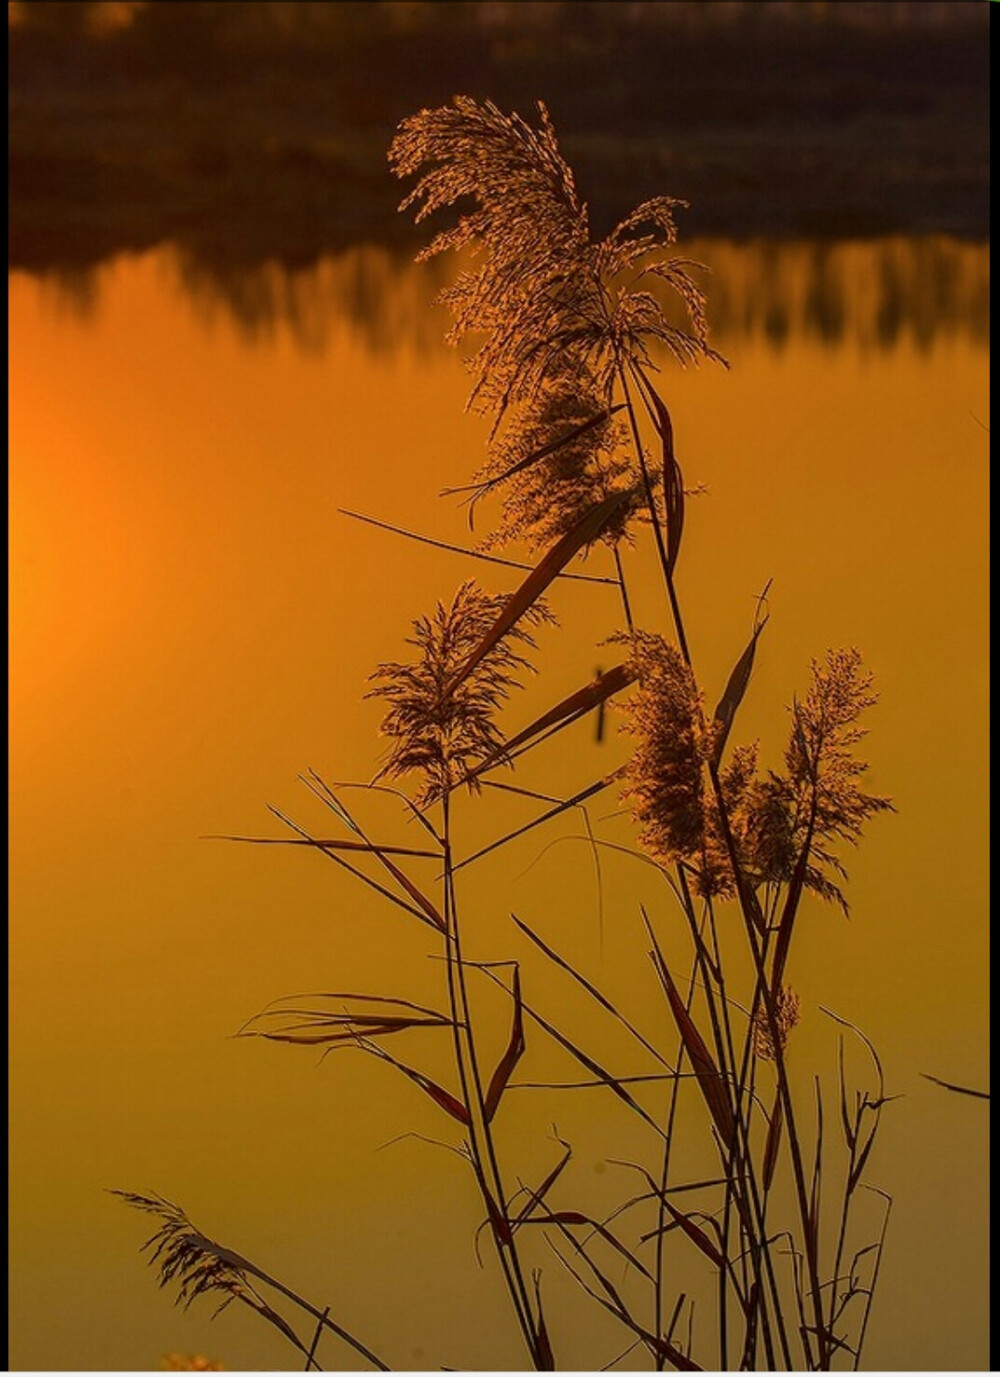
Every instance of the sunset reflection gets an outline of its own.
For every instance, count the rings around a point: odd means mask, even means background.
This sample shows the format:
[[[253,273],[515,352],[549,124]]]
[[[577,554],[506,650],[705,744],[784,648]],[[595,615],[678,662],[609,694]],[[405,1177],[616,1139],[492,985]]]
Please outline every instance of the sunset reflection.
[[[449,1214],[450,1164],[418,1141],[375,1151],[402,1131],[382,1081],[348,1052],[323,1063],[228,1037],[271,999],[307,988],[364,988],[374,962],[390,983],[438,978],[421,938],[308,854],[196,840],[205,834],[273,832],[268,801],[312,826],[322,814],[294,777],[311,766],[336,779],[370,779],[380,763],[379,706],[361,697],[376,664],[400,657],[410,621],[452,594],[470,572],[463,557],[423,547],[339,515],[345,507],[457,544],[474,544],[462,508],[437,492],[466,481],[482,460],[486,423],[463,413],[469,380],[430,303],[441,280],[376,249],[359,249],[296,275],[270,266],[237,282],[197,272],[171,251],[118,260],[98,272],[92,312],[70,311],[52,283],[15,273],[11,283],[11,803],[16,926],[12,933],[12,1236],[20,1257],[18,1362],[101,1367],[112,1328],[131,1355],[218,1351],[229,1369],[283,1363],[278,1340],[192,1312],[182,1327],[133,1255],[130,1229],[101,1190],[132,1182],[182,1197],[205,1228],[264,1253],[309,1294],[335,1294],[365,1332],[382,1331],[410,1363],[426,1364],[405,1316],[414,1294],[434,1352],[472,1351],[480,1303],[476,1268],[458,1284],[470,1318],[456,1320],[426,1261],[468,1254],[466,1201]],[[689,502],[683,582],[704,682],[720,692],[769,578],[771,614],[741,726],[776,761],[785,735],[781,706],[806,689],[809,659],[832,645],[859,645],[881,688],[877,727],[866,747],[875,789],[893,794],[899,813],[851,863],[852,921],[817,905],[796,956],[798,996],[861,1018],[905,1102],[886,1122],[877,1173],[899,1200],[868,1360],[878,1368],[983,1362],[985,1222],[977,1190],[987,1151],[982,1124],[919,1074],[979,1085],[987,1076],[985,772],[988,383],[987,251],[943,240],[786,246],[684,245],[707,264],[713,339],[732,364],[662,372],[687,476],[708,490]],[[483,864],[475,943],[485,956],[502,949],[512,903],[654,1018],[653,991],[635,993],[600,924],[618,924],[634,957],[636,902],[663,909],[663,894],[623,859],[607,861],[619,898],[600,918],[593,880],[577,821],[523,840]],[[601,586],[561,585],[554,600],[570,652],[539,636],[547,696],[519,698],[505,719],[511,731],[594,675],[593,645],[619,629],[620,608]],[[544,772],[568,792],[587,784],[622,752],[615,729],[599,744],[589,720],[548,746]],[[595,1161],[622,1151],[597,1104],[555,1112]],[[524,820],[523,802],[507,798],[477,817],[464,808],[456,825],[467,849]],[[639,616],[663,615],[651,568],[627,553]],[[65,1326],[50,1326],[42,1272],[61,1257]],[[826,1055],[828,1032],[813,1014],[795,1031],[801,1046]],[[477,572],[490,592],[510,589],[516,575],[484,564]],[[382,1283],[398,1323],[367,1279],[382,1241]],[[940,1336],[940,1306],[961,1317],[960,1332]],[[586,569],[607,574],[607,555],[596,549]],[[934,1278],[912,1263],[934,1249]],[[542,1142],[552,1113],[534,1105]]]

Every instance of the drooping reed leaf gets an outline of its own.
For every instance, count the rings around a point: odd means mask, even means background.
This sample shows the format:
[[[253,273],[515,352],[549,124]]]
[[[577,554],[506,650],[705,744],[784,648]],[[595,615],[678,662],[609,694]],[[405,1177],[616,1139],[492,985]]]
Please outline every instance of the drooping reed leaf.
[[[990,1093],[948,1082],[927,1073],[919,1073],[925,1078],[941,1087],[953,1092],[987,1100],[990,1100]]]
[[[507,1047],[493,1074],[485,1097],[484,1110],[486,1121],[490,1122],[496,1113],[513,1071],[525,1050],[525,1043],[519,971],[515,964],[512,985],[513,1015],[511,1033]]]
[[[707,1106],[723,1143],[729,1148],[733,1143],[735,1126],[731,1104],[720,1073],[703,1039],[680,996],[666,963],[660,957],[655,963],[686,1052],[690,1060]]]
[[[356,1038],[356,1045],[393,1065],[418,1086],[436,1103],[452,1117],[463,1124],[468,1125],[469,1115],[465,1105],[460,1100],[423,1073],[394,1057],[383,1048],[363,1038]]]
[[[684,522],[685,498],[682,472],[675,456],[673,426],[668,409],[654,388],[647,383],[644,392],[653,408],[654,423],[661,439],[663,487],[667,523],[666,540],[667,561],[666,566],[668,575],[672,575],[679,555]]]
[[[636,680],[636,672],[629,664],[621,664],[595,678],[595,680],[565,698],[508,740],[496,751],[467,775],[460,783],[467,783],[510,757],[511,752],[522,746],[550,727],[569,724],[602,704],[611,696],[627,687]]]

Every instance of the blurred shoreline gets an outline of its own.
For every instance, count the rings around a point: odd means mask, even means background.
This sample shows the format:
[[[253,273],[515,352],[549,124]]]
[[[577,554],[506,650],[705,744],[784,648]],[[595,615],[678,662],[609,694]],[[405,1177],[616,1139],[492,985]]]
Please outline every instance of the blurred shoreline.
[[[941,236],[899,236],[865,240],[690,240],[683,251],[706,268],[695,273],[705,292],[712,342],[725,355],[753,340],[776,352],[810,343],[830,350],[849,345],[867,356],[910,344],[922,353],[952,338],[988,349],[990,333],[990,256],[988,246]],[[434,305],[456,266],[440,257],[415,265],[409,252],[363,243],[295,269],[272,259],[260,264],[211,264],[171,244],[136,255],[121,254],[103,264],[29,274],[17,269],[14,276],[33,282],[50,309],[83,322],[96,319],[123,281],[150,274],[209,330],[220,324],[235,330],[244,345],[266,347],[284,337],[302,354],[322,355],[340,333],[347,333],[367,352],[390,359],[403,349],[427,358],[444,350],[445,312]],[[664,292],[667,312],[676,307]]]
[[[983,243],[989,235],[989,6],[961,1],[922,3],[620,3],[228,4],[172,2],[144,4],[35,3],[14,8],[10,21],[9,264],[33,272],[80,269],[169,242],[205,268],[223,272],[273,261],[297,269],[363,242],[404,250],[416,242],[412,225],[395,211],[402,190],[387,171],[385,150],[400,117],[462,91],[530,115],[535,97],[544,95],[598,232],[644,197],[667,193],[690,201],[678,217],[682,243],[692,237],[834,239],[894,235],[943,235]]]

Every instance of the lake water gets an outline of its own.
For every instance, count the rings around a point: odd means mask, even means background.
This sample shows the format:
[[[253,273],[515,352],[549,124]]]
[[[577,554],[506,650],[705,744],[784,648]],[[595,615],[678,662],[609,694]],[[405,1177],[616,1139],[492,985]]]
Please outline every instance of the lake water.
[[[300,848],[232,846],[207,834],[282,835],[269,802],[310,828],[330,825],[295,776],[311,766],[332,780],[369,779],[379,761],[378,706],[361,698],[374,665],[401,655],[409,624],[475,570],[490,589],[510,588],[512,573],[396,537],[339,514],[347,508],[454,543],[472,542],[460,507],[436,495],[479,466],[486,428],[463,411],[468,380],[432,301],[448,267],[414,268],[373,247],[304,270],[210,271],[167,250],[111,262],[86,278],[10,278],[11,498],[11,1367],[143,1370],[171,1351],[210,1353],[230,1368],[281,1368],[289,1357],[279,1338],[247,1314],[174,1311],[135,1252],[148,1230],[104,1189],[154,1190],[183,1205],[202,1228],[288,1281],[404,1368],[522,1363],[515,1328],[471,1247],[477,1201],[456,1159],[404,1133],[440,1134],[433,1105],[352,1050],[319,1065],[311,1052],[230,1037],[275,996],[319,988],[433,993],[441,978],[421,928]],[[836,1042],[819,1003],[860,1024],[879,1050],[893,1094],[868,1175],[896,1201],[865,1360],[871,1369],[974,1370],[987,1367],[987,1106],[936,1088],[921,1073],[984,1089],[988,1082],[987,871],[988,249],[942,240],[682,246],[706,263],[715,341],[732,368],[664,369],[685,479],[708,490],[690,505],[679,581],[701,679],[713,700],[746,640],[758,591],[771,579],[770,620],[736,731],[777,762],[790,702],[827,646],[858,645],[882,693],[865,746],[874,791],[893,794],[899,814],[876,820],[850,866],[851,921],[818,903],[805,915],[789,975],[804,1001],[800,1066],[835,1076]],[[510,932],[510,910],[529,920],[650,1025],[660,1015],[635,910],[643,899],[669,931],[666,895],[625,859],[607,859],[599,914],[590,856],[569,816],[491,856],[467,887],[472,955],[524,957],[526,989],[586,1036],[587,1012]],[[605,1100],[525,1094],[500,1138],[530,1180],[552,1163],[551,1125],[581,1144],[578,1182],[599,1206],[624,1189],[602,1158],[627,1155]],[[543,639],[540,681],[507,718],[512,730],[607,666],[619,606],[600,585],[561,584],[553,600],[564,630]],[[529,785],[568,794],[602,775],[619,747],[585,721],[528,760]],[[572,1282],[553,1275],[553,1329],[561,1367],[600,1366],[627,1344],[610,1319],[587,1341],[574,1323]],[[459,815],[460,846],[470,848],[532,815],[518,799]],[[629,558],[642,622],[662,626],[665,613],[642,555]],[[609,839],[628,836],[610,793],[590,812]],[[503,1010],[484,996],[500,1050]],[[331,1343],[323,1366],[351,1364]],[[400,828],[379,804],[372,825]]]

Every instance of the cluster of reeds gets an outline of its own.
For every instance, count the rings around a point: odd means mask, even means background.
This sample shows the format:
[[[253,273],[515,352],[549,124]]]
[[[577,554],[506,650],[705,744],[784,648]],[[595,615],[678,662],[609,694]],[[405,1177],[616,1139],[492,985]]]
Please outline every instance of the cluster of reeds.
[[[675,201],[648,201],[597,242],[543,106],[537,127],[492,105],[461,98],[403,121],[389,154],[396,173],[419,178],[405,202],[423,216],[459,204],[459,220],[424,252],[475,251],[445,297],[454,314],[454,340],[477,334],[471,403],[494,418],[486,462],[465,495],[472,506],[494,493],[503,498],[499,527],[484,545],[521,540],[539,556],[515,592],[497,597],[469,582],[414,626],[409,660],[377,667],[370,692],[386,702],[387,757],[369,789],[392,792],[424,841],[401,846],[374,839],[337,789],[312,772],[304,781],[344,829],[341,839],[318,838],[283,815],[297,842],[316,848],[432,931],[443,961],[440,1003],[343,991],[272,1005],[245,1032],[310,1048],[351,1045],[395,1068],[436,1104],[474,1178],[528,1364],[553,1370],[560,1345],[543,1312],[541,1270],[526,1260],[526,1239],[542,1236],[579,1285],[580,1304],[609,1311],[655,1369],[825,1370],[859,1365],[884,1243],[889,1197],[859,1243],[855,1218],[885,1097],[878,1057],[860,1032],[838,1019],[871,1055],[869,1088],[849,1089],[842,1033],[835,1095],[816,1077],[806,1106],[788,1068],[801,1002],[788,980],[794,935],[808,893],[846,908],[840,852],[889,801],[863,790],[859,719],[875,698],[856,651],[835,651],[813,664],[809,691],[793,703],[782,769],[762,770],[755,745],[729,746],[766,620],[763,597],[747,644],[713,710],[696,677],[675,578],[684,529],[686,493],[654,356],[665,351],[684,364],[713,358],[694,264],[673,255]],[[661,1023],[653,1036],[521,918],[516,928],[656,1061],[647,1093],[568,1034],[534,994],[525,998],[518,962],[473,962],[463,947],[463,912],[474,900],[455,874],[483,854],[615,788],[633,815],[641,854],[668,880],[675,917],[641,915],[663,1001]],[[571,1145],[563,1142],[545,1178],[528,1185],[502,1157],[494,1128],[525,1050],[528,1025],[563,1048],[645,1133],[649,1153],[633,1163],[643,1187],[603,1219],[574,1193]],[[621,596],[620,662],[506,737],[496,717],[528,667],[537,628],[554,619],[545,601],[577,555],[596,548]],[[567,799],[504,784],[547,805],[526,825],[472,856],[455,856],[453,810],[526,753],[617,696],[631,749],[625,763]],[[155,1197],[124,1197],[161,1221],[151,1244],[163,1281],[179,1280],[184,1301],[208,1291],[245,1303],[282,1331],[313,1366],[324,1327],[380,1369],[386,1365],[341,1325],[242,1258],[201,1235],[177,1208]],[[664,593],[665,628],[636,626],[621,549],[639,537],[652,540]],[[429,1026],[447,1030],[454,1052],[449,1084],[384,1045],[393,1036]],[[503,1055],[491,1062],[483,1052],[476,990],[488,980],[507,991],[511,1026]],[[678,1246],[714,1278],[713,1322],[695,1343],[686,1288],[676,1283]],[[311,1344],[263,1299],[260,1287],[275,1289],[317,1323]],[[674,921],[689,934],[690,969],[675,970],[664,956],[663,923]],[[678,1172],[676,1142],[700,1132],[705,1161],[692,1179]],[[412,860],[431,856],[440,864],[434,888],[414,879]],[[671,318],[655,283],[670,288],[685,324]]]

